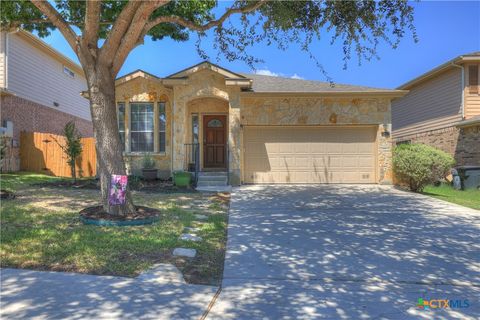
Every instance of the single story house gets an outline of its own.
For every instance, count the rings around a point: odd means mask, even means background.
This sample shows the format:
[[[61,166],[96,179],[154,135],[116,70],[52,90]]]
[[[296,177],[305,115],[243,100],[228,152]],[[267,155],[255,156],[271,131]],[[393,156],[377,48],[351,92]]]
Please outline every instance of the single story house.
[[[450,154],[455,158],[457,165],[463,165],[480,166],[480,51],[459,56],[398,87],[399,90],[409,90],[408,94],[392,101],[393,137],[394,143],[420,143],[427,144],[440,149]]]
[[[407,91],[365,87],[250,74],[239,74],[208,62],[203,62],[163,78],[139,70],[116,79],[116,95],[120,133],[122,138],[128,171],[133,174],[141,169],[142,156],[146,153],[152,153],[161,176],[167,177],[177,170],[189,170],[196,166],[203,172],[215,171],[227,172],[230,185],[266,183],[368,183],[391,184],[392,177],[391,100],[403,96]]]

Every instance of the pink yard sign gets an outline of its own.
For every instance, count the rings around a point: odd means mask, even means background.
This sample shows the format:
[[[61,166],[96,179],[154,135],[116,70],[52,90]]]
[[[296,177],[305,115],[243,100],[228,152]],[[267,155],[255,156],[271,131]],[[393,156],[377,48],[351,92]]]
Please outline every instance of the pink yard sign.
[[[121,205],[125,204],[126,200],[126,192],[127,188],[128,178],[126,175],[112,175],[111,180],[109,196],[109,204],[112,205]]]

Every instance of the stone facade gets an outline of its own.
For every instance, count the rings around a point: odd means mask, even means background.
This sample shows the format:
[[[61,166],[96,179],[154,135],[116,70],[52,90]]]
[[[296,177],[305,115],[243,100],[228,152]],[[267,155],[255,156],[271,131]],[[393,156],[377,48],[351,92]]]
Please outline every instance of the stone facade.
[[[86,120],[42,105],[20,97],[12,95],[3,95],[0,101],[1,110],[0,115],[0,121],[2,124],[6,121],[12,121],[13,125],[13,137],[9,142],[10,146],[9,151],[10,156],[8,160],[8,165],[4,165],[8,171],[17,171],[20,169],[19,164],[19,152],[20,134],[22,131],[58,134],[62,134],[65,124],[70,121],[74,121],[78,130],[83,137],[93,137],[93,127],[91,121]]]
[[[188,81],[165,85],[161,85],[161,79],[156,80],[139,77],[117,85],[116,97],[118,102],[158,101],[162,99],[168,101],[167,124],[168,140],[166,153],[155,155],[157,166],[167,173],[186,168],[186,152],[185,144],[192,142],[191,125],[192,113],[199,113],[200,135],[202,134],[202,114],[228,114],[229,172],[229,182],[233,185],[240,185],[243,159],[242,146],[242,127],[250,125],[329,125],[333,126],[352,125],[368,125],[377,127],[378,165],[377,179],[379,183],[391,183],[392,178],[391,165],[391,139],[388,133],[391,124],[390,99],[373,97],[345,97],[307,96],[299,94],[295,97],[278,95],[268,96],[241,91],[239,86],[227,85],[224,76],[211,70],[199,70],[188,75]],[[132,155],[127,152],[126,156],[130,173],[139,170],[139,160],[142,155]]]
[[[424,132],[413,135],[402,137],[401,140],[396,141],[396,143],[407,141],[411,143],[422,143],[439,149],[453,156],[458,166],[463,165],[480,165],[480,125],[458,128],[453,126],[441,129]]]

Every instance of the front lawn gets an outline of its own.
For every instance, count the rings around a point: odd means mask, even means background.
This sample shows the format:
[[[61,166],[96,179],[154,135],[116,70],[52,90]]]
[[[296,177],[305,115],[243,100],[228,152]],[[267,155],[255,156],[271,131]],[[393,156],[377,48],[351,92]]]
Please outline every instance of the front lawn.
[[[475,209],[480,210],[480,191],[473,189],[463,190],[455,190],[451,185],[443,184],[439,186],[432,186],[432,185],[425,187],[422,193],[436,198],[457,204],[471,208]]]
[[[228,195],[203,194],[194,192],[180,193],[166,193],[134,191],[133,196],[136,204],[158,208],[163,212],[159,222],[149,226],[127,227],[100,227],[83,225],[78,218],[78,212],[85,207],[97,204],[99,193],[95,188],[59,187],[58,179],[40,174],[1,174],[2,187],[16,192],[16,199],[2,201],[0,215],[1,227],[0,242],[0,266],[8,267],[77,272],[83,273],[107,275],[135,276],[156,263],[169,262],[174,263],[184,274],[187,281],[195,283],[218,284],[222,276],[226,239]],[[198,235],[204,239],[197,243],[182,241],[178,239],[184,228],[189,226],[199,227]],[[172,250],[176,247],[184,247],[197,249],[197,257],[193,259],[172,257]],[[195,214],[207,215],[207,219],[203,221],[196,219]]]

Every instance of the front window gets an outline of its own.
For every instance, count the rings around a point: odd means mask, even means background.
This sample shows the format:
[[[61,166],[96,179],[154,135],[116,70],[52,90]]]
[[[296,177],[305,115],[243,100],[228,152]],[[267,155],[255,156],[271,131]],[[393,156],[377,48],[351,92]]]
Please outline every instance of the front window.
[[[199,127],[198,118],[198,114],[192,114],[192,143],[196,144],[199,140]]]
[[[122,150],[126,149],[125,148],[125,103],[118,103],[118,113],[117,117],[118,121],[118,130],[119,128],[120,139],[122,143]]]
[[[158,105],[159,110],[158,111],[159,117],[158,121],[159,121],[158,125],[159,131],[159,152],[165,152],[166,150],[166,118],[165,103],[163,102],[159,102]]]
[[[152,103],[131,103],[130,107],[131,109],[131,152],[154,152],[154,109]]]

